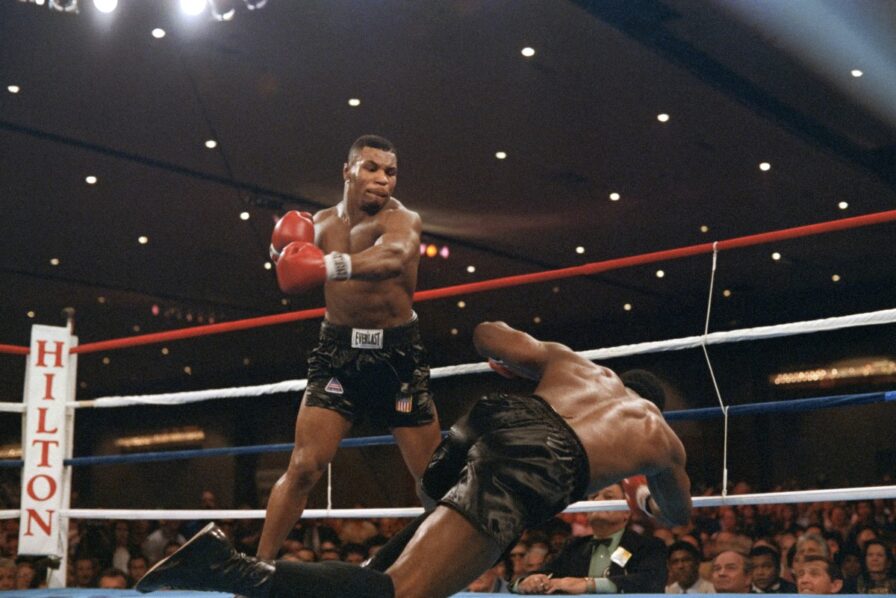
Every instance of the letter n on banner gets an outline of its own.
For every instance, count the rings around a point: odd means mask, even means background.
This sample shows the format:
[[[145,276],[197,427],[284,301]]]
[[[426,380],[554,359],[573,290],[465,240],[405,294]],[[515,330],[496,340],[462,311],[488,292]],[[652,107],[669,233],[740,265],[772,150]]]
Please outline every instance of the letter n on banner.
[[[19,533],[19,553],[23,555],[46,555],[63,556],[59,513],[63,506],[63,462],[65,455],[65,417],[70,375],[74,375],[69,352],[73,340],[67,328],[36,325],[33,327],[25,379],[25,415],[23,429],[23,445],[24,467],[22,478],[21,509]]]

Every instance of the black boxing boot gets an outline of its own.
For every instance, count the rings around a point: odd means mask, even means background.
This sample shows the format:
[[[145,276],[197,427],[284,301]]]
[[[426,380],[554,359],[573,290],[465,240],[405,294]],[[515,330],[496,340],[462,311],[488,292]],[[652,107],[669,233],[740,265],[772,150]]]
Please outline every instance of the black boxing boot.
[[[249,598],[268,598],[275,569],[272,564],[238,553],[227,539],[223,531],[213,523],[209,523],[175,553],[154,565],[134,587],[143,593],[159,590],[178,589],[227,592],[243,595]]]

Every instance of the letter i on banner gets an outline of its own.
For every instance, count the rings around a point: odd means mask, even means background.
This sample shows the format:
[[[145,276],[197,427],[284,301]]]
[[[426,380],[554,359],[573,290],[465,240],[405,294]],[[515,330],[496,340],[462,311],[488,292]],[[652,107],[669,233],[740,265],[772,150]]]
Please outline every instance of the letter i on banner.
[[[63,462],[65,455],[65,418],[69,384],[68,375],[73,375],[69,353],[73,340],[67,328],[34,325],[33,329],[25,379],[25,414],[23,430],[23,446],[24,466],[22,478],[21,509],[19,532],[19,553],[25,555],[47,555],[62,556],[62,543],[59,512],[63,506]]]

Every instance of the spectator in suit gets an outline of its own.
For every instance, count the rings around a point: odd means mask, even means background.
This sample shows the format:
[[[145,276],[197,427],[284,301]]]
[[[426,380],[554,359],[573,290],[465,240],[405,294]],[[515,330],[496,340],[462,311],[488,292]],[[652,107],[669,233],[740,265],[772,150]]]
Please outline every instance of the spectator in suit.
[[[669,546],[668,567],[671,582],[664,591],[669,594],[716,593],[712,583],[700,577],[699,572],[699,567],[701,556],[699,549],[690,542],[680,540]]]
[[[839,569],[830,561],[819,555],[805,555],[797,565],[794,572],[799,593],[814,594],[835,594],[840,592],[843,584]]]
[[[796,593],[797,589],[796,585],[780,577],[780,553],[776,550],[767,546],[755,546],[749,554],[752,565],[752,593]]]
[[[752,563],[748,555],[732,550],[725,550],[717,555],[713,561],[712,570],[712,583],[717,593],[749,593],[752,582]]]
[[[598,511],[588,515],[593,536],[573,539],[543,570],[519,580],[514,589],[519,593],[544,593],[542,587],[548,583],[550,593],[580,594],[589,593],[663,593],[667,574],[665,545],[655,538],[642,536],[626,528],[631,511]],[[624,500],[623,489],[619,484],[614,484],[599,491],[591,500]]]

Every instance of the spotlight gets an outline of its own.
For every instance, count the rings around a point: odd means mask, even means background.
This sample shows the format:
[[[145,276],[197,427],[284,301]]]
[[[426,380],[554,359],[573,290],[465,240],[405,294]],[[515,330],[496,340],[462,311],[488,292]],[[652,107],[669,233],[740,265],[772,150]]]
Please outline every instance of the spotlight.
[[[245,4],[249,10],[255,10],[263,8],[267,4],[267,0],[245,0]]]
[[[99,12],[107,14],[112,12],[116,9],[118,4],[118,0],[93,0],[94,6]]]
[[[233,19],[235,13],[237,1],[235,0],[208,0],[213,18],[219,21],[229,21]]]
[[[78,4],[77,0],[49,0],[48,7],[52,10],[71,13],[78,13]]]
[[[189,16],[196,16],[200,14],[205,10],[206,4],[206,0],[180,0],[180,6],[182,11]]]

